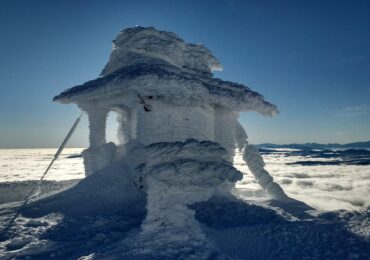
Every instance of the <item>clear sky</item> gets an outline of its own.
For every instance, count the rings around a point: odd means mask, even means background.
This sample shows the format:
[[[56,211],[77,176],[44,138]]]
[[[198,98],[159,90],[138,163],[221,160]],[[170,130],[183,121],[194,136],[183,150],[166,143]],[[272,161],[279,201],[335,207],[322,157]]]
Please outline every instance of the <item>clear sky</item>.
[[[146,26],[153,25],[158,29],[173,31],[188,42],[203,43],[211,50],[224,66],[224,71],[216,74],[220,78],[244,84],[264,95],[266,99],[278,105],[281,112],[276,118],[266,118],[254,113],[242,114],[240,118],[248,133],[251,142],[257,143],[266,142],[280,143],[303,142],[346,142],[370,140],[370,1],[353,0],[313,1],[257,1],[228,0],[140,1],[44,0],[0,0],[0,148],[23,147],[55,147],[60,144],[79,112],[76,106],[53,103],[52,97],[65,89],[97,77],[108,59],[112,47],[111,42],[121,29],[138,25]],[[73,147],[85,147],[87,143],[87,124],[86,117],[69,144]],[[115,129],[114,120],[109,117],[109,139],[113,139]]]

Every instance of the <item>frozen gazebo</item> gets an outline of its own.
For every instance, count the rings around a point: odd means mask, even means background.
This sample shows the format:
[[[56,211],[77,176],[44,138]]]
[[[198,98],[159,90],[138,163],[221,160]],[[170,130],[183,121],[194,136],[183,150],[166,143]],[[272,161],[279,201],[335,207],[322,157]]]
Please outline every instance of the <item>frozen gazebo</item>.
[[[187,43],[172,32],[160,31],[152,27],[138,27],[123,29],[113,42],[113,51],[107,64],[97,79],[85,83],[68,89],[55,97],[54,101],[62,103],[75,103],[88,114],[90,135],[89,134],[90,147],[84,153],[86,173],[91,174],[120,157],[121,152],[126,144],[132,141],[145,145],[160,142],[184,141],[188,139],[207,140],[218,143],[228,151],[227,159],[231,160],[236,146],[243,147],[246,136],[237,119],[239,112],[248,111],[255,111],[265,116],[274,116],[278,111],[276,106],[264,100],[263,96],[243,85],[214,78],[212,72],[223,69],[218,61],[207,48],[202,45]],[[106,121],[109,111],[114,111],[118,113],[119,128],[118,133],[119,146],[112,148],[113,144],[106,144]]]
[[[220,63],[205,46],[187,43],[171,32],[159,31],[152,27],[135,27],[122,30],[113,42],[113,51],[107,64],[98,78],[67,90],[56,96],[54,100],[63,103],[74,103],[88,115],[90,147],[82,152],[87,177],[61,195],[57,195],[43,203],[70,212],[79,212],[73,205],[87,204],[88,212],[107,212],[121,208],[145,213],[145,218],[140,223],[140,232],[128,243],[139,248],[127,253],[133,259],[150,259],[151,251],[161,255],[158,259],[188,259],[187,255],[192,255],[192,259],[209,259],[203,253],[205,248],[213,250],[196,216],[196,203],[211,203],[212,199],[222,204],[244,203],[233,194],[235,183],[243,179],[243,174],[233,166],[234,151],[237,147],[243,151],[243,158],[259,184],[270,198],[286,203],[290,199],[264,168],[264,163],[257,148],[247,143],[247,135],[238,120],[239,113],[245,111],[255,111],[265,116],[274,116],[278,111],[276,106],[264,100],[263,96],[242,85],[214,78],[212,72],[221,69]],[[106,122],[109,111],[115,111],[118,115],[118,144],[106,143]]]

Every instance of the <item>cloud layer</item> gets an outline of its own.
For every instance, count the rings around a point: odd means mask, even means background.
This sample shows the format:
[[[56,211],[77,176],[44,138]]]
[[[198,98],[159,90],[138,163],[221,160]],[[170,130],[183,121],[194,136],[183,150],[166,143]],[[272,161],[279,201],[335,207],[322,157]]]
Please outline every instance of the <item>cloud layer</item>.
[[[264,159],[266,164],[266,168],[274,178],[283,188],[288,195],[294,198],[302,201],[315,208],[323,210],[333,210],[342,209],[357,210],[370,205],[370,166],[348,165],[317,165],[313,166],[287,165],[297,161],[304,161],[317,160],[317,158],[312,159],[301,156],[287,156],[283,153],[272,153],[264,155]],[[236,159],[236,164],[238,169],[245,173],[243,180],[239,183],[238,188],[245,190],[250,190],[249,194],[261,194],[260,189],[246,166],[242,164],[241,158],[237,154]],[[329,161],[333,159],[321,158],[322,161]]]

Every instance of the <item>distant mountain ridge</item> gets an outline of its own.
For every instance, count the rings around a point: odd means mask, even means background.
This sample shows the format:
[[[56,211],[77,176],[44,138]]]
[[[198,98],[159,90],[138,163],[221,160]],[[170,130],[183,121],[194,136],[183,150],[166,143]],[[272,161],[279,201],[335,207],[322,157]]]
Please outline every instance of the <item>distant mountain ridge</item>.
[[[286,144],[279,144],[265,143],[256,145],[257,147],[264,148],[281,148],[302,149],[370,149],[370,141],[366,141],[362,142],[356,142],[344,144],[332,143],[326,144],[312,143],[296,144],[298,143]]]

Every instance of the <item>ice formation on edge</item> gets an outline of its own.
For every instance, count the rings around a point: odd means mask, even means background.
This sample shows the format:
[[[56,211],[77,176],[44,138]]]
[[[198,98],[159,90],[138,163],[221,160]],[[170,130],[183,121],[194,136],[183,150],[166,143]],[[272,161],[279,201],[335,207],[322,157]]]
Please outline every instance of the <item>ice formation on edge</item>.
[[[247,163],[248,167],[262,188],[271,195],[274,199],[283,200],[288,199],[288,197],[280,186],[280,185],[273,181],[273,178],[269,174],[264,168],[265,165],[262,156],[258,153],[258,148],[252,145],[245,144],[243,155],[243,160]]]

